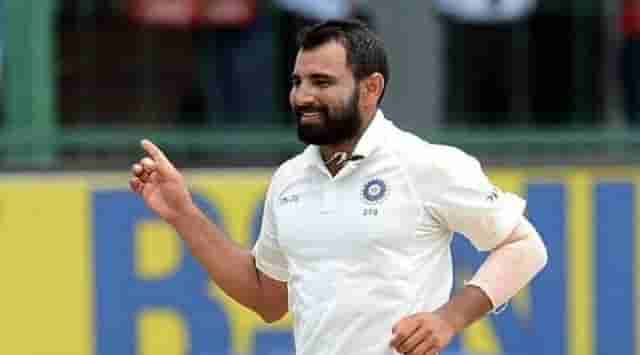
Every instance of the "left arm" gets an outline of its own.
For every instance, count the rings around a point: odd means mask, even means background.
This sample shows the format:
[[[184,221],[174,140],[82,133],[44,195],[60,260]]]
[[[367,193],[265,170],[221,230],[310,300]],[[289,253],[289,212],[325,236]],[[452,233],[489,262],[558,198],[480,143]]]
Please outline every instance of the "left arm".
[[[545,266],[548,257],[545,246],[535,229],[523,216],[521,221],[513,231],[505,240],[492,250],[488,257],[471,280],[445,304],[434,312],[417,313],[401,320],[393,327],[392,347],[402,354],[423,355],[436,354],[447,346],[455,335],[474,322],[506,302],[531,281],[536,274]]]

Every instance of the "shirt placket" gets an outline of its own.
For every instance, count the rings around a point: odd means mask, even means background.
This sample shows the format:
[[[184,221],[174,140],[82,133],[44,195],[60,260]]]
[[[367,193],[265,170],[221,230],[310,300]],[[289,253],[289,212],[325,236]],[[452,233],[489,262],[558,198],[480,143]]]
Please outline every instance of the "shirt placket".
[[[337,184],[333,181],[329,180],[324,182],[322,192],[322,201],[321,214],[331,214],[335,212],[337,205]]]

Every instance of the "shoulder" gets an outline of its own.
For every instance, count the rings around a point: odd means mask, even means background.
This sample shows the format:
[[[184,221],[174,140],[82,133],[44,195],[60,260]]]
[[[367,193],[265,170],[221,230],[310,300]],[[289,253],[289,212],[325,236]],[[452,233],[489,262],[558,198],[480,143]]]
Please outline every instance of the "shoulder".
[[[459,148],[453,146],[432,144],[429,148],[429,154],[433,157],[427,165],[428,168],[435,174],[450,178],[456,177],[458,178],[463,177],[467,174],[475,173],[482,170],[480,163],[476,158]]]
[[[272,193],[283,190],[288,185],[292,182],[304,177],[307,164],[305,153],[300,153],[280,164],[274,172],[271,178],[270,189]]]
[[[404,162],[404,164],[412,174],[422,179],[427,178],[432,181],[436,181],[442,179],[448,181],[465,177],[465,175],[475,175],[482,170],[480,163],[475,157],[455,146],[431,143],[409,132],[398,129],[391,133],[394,136],[389,141],[393,143],[388,146],[393,152],[395,156]]]
[[[274,174],[274,178],[285,179],[295,176],[301,175],[308,166],[309,162],[308,158],[309,152],[307,151],[312,148],[308,146],[305,150],[288,159],[279,165]]]

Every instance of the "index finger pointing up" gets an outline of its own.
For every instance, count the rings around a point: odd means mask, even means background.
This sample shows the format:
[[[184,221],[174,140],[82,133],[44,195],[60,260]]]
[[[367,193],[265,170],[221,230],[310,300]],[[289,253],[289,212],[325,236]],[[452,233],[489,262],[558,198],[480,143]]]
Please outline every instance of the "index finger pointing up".
[[[166,168],[171,166],[171,163],[161,150],[157,146],[147,139],[143,139],[141,142],[142,147],[146,152],[158,165],[161,169]]]

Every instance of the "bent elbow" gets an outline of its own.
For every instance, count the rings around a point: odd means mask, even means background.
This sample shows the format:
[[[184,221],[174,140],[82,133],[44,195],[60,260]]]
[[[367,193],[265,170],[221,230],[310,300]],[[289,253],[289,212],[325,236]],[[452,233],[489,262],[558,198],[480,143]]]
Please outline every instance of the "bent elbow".
[[[542,267],[546,266],[546,265],[548,262],[549,256],[548,258],[548,253],[547,249],[543,244],[543,250],[542,263]]]
[[[288,306],[286,303],[282,304],[275,303],[262,303],[253,309],[260,317],[263,321],[270,324],[278,321],[282,319],[287,314],[288,310]]]
[[[272,311],[270,312],[259,312],[259,315],[263,321],[269,324],[276,322],[282,319],[283,319],[287,312],[278,311],[276,312]]]
[[[548,252],[546,248],[547,247],[543,247],[542,255],[541,260],[541,265],[540,269],[542,270],[547,264],[549,259]]]
[[[548,262],[549,257],[547,248],[542,240],[539,236],[536,236],[536,247],[534,248],[535,252],[535,256],[538,272],[542,271],[544,269]]]
[[[535,228],[525,218],[523,223],[521,223],[520,233],[521,237],[517,241],[520,250],[525,251],[528,259],[529,270],[534,272],[534,275],[542,271],[547,264],[549,257],[547,248],[541,236]]]

